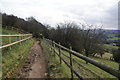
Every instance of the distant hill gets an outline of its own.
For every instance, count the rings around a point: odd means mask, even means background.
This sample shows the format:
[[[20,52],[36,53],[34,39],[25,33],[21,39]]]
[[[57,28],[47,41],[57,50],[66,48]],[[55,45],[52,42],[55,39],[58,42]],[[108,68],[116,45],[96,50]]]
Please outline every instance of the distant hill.
[[[120,30],[105,30],[106,37],[107,41],[108,44],[117,45],[118,45],[120,38],[120,33],[119,35],[120,31]]]
[[[120,31],[120,30],[105,30],[106,34],[118,34]]]

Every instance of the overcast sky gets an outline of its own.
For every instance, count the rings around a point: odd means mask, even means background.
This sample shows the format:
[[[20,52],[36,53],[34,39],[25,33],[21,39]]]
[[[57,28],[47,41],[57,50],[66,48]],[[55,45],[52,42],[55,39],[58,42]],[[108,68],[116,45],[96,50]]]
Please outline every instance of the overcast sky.
[[[54,27],[56,24],[62,22],[70,20],[70,21],[74,21],[80,23],[84,23],[97,25],[101,25],[101,23],[103,24],[103,28],[108,29],[117,29],[118,27],[118,1],[120,0],[0,0],[0,11],[8,14],[12,14],[19,17],[24,18],[24,19],[31,16],[35,17],[38,21],[42,23],[46,23]]]

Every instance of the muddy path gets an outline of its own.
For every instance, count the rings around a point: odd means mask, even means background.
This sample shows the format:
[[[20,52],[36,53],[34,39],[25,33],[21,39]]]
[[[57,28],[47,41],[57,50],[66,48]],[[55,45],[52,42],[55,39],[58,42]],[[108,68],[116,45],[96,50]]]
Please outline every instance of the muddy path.
[[[36,41],[33,45],[31,49],[30,50],[29,54],[25,61],[25,62],[19,72],[18,77],[19,78],[47,78],[47,66],[45,54],[43,53],[40,41]]]

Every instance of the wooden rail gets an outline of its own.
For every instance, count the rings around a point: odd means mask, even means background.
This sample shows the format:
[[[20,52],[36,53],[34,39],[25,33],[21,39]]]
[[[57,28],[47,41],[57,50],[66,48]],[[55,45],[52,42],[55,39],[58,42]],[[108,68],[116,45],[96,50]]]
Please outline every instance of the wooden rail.
[[[14,35],[10,34],[10,35],[0,35],[0,37],[4,37],[7,38],[8,37],[8,42],[10,43],[6,45],[0,46],[0,49],[3,49],[9,47],[11,51],[11,47],[12,47],[12,45],[14,45],[25,41],[29,39],[32,38],[32,34],[29,34],[28,32],[25,32],[26,31],[20,30],[20,29],[14,28],[14,27],[10,28],[10,27],[4,27],[5,29],[15,30],[15,31],[23,34],[13,34]],[[13,74],[13,72],[15,72],[15,70],[17,70],[17,68],[15,68],[19,66],[19,63],[15,63],[15,67],[12,68],[12,69],[10,69],[10,71],[7,74],[6,76],[3,76],[3,80],[5,79],[6,80],[5,78],[10,78],[10,77]],[[14,42],[12,42],[11,37],[17,37],[19,40],[16,41]],[[21,57],[20,59],[23,59],[23,57]],[[24,58],[24,59],[26,59]],[[12,42],[12,43],[11,42]]]
[[[26,36],[32,36],[32,34],[17,34],[15,35],[0,35],[0,37],[15,37]]]
[[[14,27],[6,26],[2,25],[2,28],[13,30],[17,31],[15,32],[25,33],[27,34],[15,34],[11,35],[13,34],[5,35],[0,35],[0,37],[8,37],[9,41],[9,44],[1,46],[0,45],[0,49],[8,47],[10,47],[11,50],[11,46],[22,42],[32,37],[32,34],[27,33],[29,32],[25,32],[25,31]],[[20,37],[21,40],[14,42],[11,41],[11,37]],[[23,39],[22,40],[23,37],[28,37]],[[12,42],[12,43],[11,44],[11,42]]]
[[[67,51],[70,55],[71,53],[71,56],[69,57],[71,61],[72,56],[71,58],[72,55],[73,55],[88,62],[93,65],[107,72],[116,77],[120,79],[120,71],[117,70],[112,68],[111,67],[100,62],[94,60],[90,58],[78,53],[78,52],[71,50],[59,44],[55,43],[55,42],[48,39],[43,38],[45,39],[43,40],[47,42],[48,43],[50,43],[48,44],[52,46],[51,49],[53,49],[54,53],[54,55],[57,54],[60,58],[60,62],[62,58],[62,61],[69,67],[72,71],[71,70],[71,74],[72,72],[73,71],[76,76],[78,76],[78,78],[81,78],[79,79],[84,80],[72,67],[71,63],[68,64],[60,55],[61,53],[59,49],[58,53],[56,50],[55,52],[55,45],[57,48]]]
[[[0,47],[0,49],[8,47],[19,43],[27,40],[31,38],[33,36],[29,36],[31,37],[28,37],[24,39],[11,43]]]
[[[10,30],[13,30],[20,33],[24,33],[29,34],[29,33],[21,29],[19,29],[14,27],[2,25],[2,28]]]

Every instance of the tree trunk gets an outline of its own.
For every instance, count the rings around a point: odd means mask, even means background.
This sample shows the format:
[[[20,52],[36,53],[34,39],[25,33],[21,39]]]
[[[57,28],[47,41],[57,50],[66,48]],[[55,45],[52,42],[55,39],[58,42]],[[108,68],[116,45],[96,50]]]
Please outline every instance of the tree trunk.
[[[88,57],[88,51],[86,54],[86,57]],[[87,64],[88,64],[87,60],[86,63]]]

